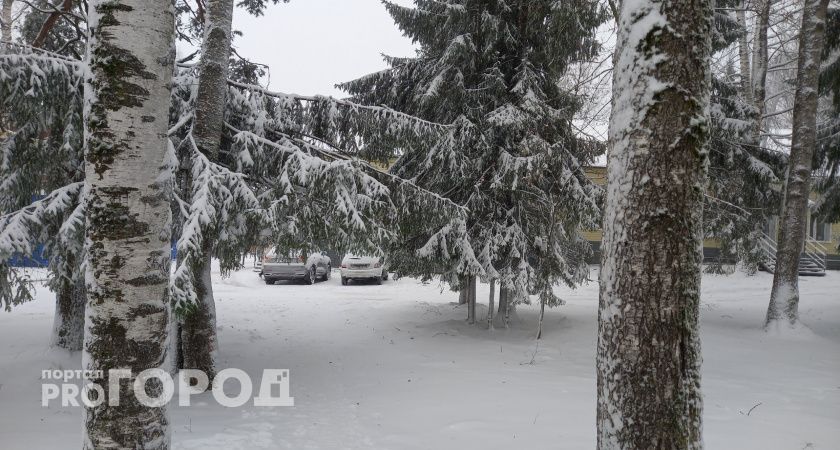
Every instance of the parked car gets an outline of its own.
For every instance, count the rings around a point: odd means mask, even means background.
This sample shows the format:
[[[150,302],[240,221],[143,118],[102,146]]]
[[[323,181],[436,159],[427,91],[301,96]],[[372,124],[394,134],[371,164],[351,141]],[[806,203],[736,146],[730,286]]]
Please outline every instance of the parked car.
[[[366,256],[347,255],[343,258],[340,269],[342,285],[347,285],[352,280],[373,280],[378,284],[382,284],[382,281],[388,279],[388,273],[383,263],[382,258],[378,257]]]
[[[304,250],[298,250],[279,255],[272,251],[267,252],[262,261],[260,276],[262,276],[266,284],[273,284],[279,280],[301,280],[309,284],[313,284],[318,280],[328,280],[331,275],[331,261],[325,252],[308,252]]]

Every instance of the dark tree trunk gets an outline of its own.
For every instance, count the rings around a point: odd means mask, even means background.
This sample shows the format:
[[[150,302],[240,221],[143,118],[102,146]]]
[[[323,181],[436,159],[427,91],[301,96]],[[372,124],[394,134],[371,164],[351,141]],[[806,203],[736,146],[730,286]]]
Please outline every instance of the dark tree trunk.
[[[179,353],[180,361],[180,368],[203,370],[211,381],[215,374],[215,358],[217,346],[215,304],[213,296],[211,278],[211,268],[209,258],[199,259],[199,263],[194,265],[194,273],[200,277],[195,284],[195,288],[198,298],[195,309],[185,315],[180,325],[180,339],[181,349]]]
[[[467,322],[470,324],[474,324],[476,320],[476,287],[477,279],[474,275],[468,278],[467,308],[468,312]]]
[[[765,324],[767,328],[780,325],[784,322],[794,326],[798,321],[799,288],[798,279],[800,255],[805,243],[813,152],[816,144],[816,129],[819,71],[825,32],[825,22],[828,0],[806,0],[803,10],[799,42],[798,73],[794,103],[792,144],[788,165],[784,199],[779,226],[779,235],[773,283]]]
[[[541,339],[542,333],[542,329],[544,317],[545,307],[545,301],[541,298],[540,306],[540,310],[538,324],[538,332],[536,338],[537,340]]]
[[[73,0],[63,0],[60,10],[62,12],[56,11],[52,11],[44,22],[32,44],[33,47],[39,48],[43,46],[49,36],[50,31],[53,29],[63,12],[69,12],[73,5]]]
[[[72,351],[82,350],[84,334],[84,316],[86,297],[86,292],[84,276],[80,273],[76,280],[61,283],[56,294],[56,309],[54,319],[52,345]]]
[[[599,305],[599,336],[597,350],[597,445],[599,449],[702,449],[702,399],[700,391],[700,346],[698,326],[703,231],[702,222],[703,200],[706,180],[711,41],[713,0],[662,0],[646,2],[622,2],[617,41],[617,55],[614,76],[614,105],[610,125],[610,143]]]
[[[487,318],[488,328],[490,330],[494,329],[494,322],[493,324],[494,316],[494,301],[496,280],[491,278],[490,283],[490,289],[488,303],[488,314]]]
[[[220,145],[224,127],[224,114],[231,43],[231,32],[233,8],[233,0],[210,0],[207,5],[204,40],[202,44],[202,55],[198,68],[199,73],[196,100],[196,109],[193,136],[199,151],[211,161],[218,162]],[[198,296],[195,310],[185,316],[181,326],[182,363],[184,368],[203,370],[212,382],[215,373],[215,357],[217,349],[215,302],[212,285],[211,271],[211,259],[214,251],[213,242],[215,238],[210,225],[203,233],[202,253],[193,263],[194,289]],[[192,188],[188,183],[187,190],[191,192]]]

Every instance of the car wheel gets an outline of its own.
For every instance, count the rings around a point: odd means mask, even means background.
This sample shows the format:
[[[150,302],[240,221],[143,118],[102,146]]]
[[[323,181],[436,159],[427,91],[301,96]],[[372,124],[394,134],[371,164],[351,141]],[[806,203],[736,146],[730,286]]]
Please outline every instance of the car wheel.
[[[324,281],[328,281],[331,277],[331,266],[332,265],[328,264],[325,270],[325,273],[322,279]]]
[[[387,271],[383,270],[383,274],[382,276],[383,280],[387,281],[389,278],[389,273]]]
[[[309,271],[308,276],[306,279],[306,283],[310,285],[314,284],[316,279],[316,270],[315,266],[312,266]]]
[[[268,279],[266,279],[264,280],[266,285],[272,285],[274,284],[274,280]]]
[[[376,284],[378,285],[382,285],[383,281],[383,278],[380,276],[376,278]]]
[[[341,277],[341,284],[345,286],[347,286],[349,282],[349,280],[347,278],[343,277]]]

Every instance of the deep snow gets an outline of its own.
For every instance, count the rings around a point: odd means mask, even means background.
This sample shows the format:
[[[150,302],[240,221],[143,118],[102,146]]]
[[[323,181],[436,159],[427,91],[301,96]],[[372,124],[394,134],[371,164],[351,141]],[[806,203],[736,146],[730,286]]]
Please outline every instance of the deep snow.
[[[595,364],[597,285],[595,281],[576,290],[557,288],[568,305],[547,311],[542,342],[535,344],[537,307],[520,307],[513,329],[490,331],[465,324],[466,309],[455,304],[458,296],[434,283],[424,285],[413,279],[390,280],[381,286],[356,284],[343,288],[338,277],[312,286],[289,284],[267,286],[248,268],[223,279],[215,273],[221,367],[239,367],[257,377],[264,368],[288,368],[291,372],[292,408],[218,407],[209,393],[194,398],[192,408],[171,407],[173,449],[429,449],[594,448]],[[773,277],[763,272],[751,277],[739,272],[729,276],[703,276],[702,316],[704,432],[707,449],[839,449],[840,441],[840,273],[830,272],[825,278],[801,278],[802,317],[809,330],[770,336],[761,329]],[[79,407],[40,407],[41,369],[78,369],[81,355],[48,348],[54,306],[52,293],[40,287],[36,301],[0,314],[0,448],[7,450],[73,449],[81,446],[82,411]],[[478,298],[486,303],[488,285],[480,285]],[[479,305],[479,318],[487,313]],[[594,267],[590,279],[598,279]]]

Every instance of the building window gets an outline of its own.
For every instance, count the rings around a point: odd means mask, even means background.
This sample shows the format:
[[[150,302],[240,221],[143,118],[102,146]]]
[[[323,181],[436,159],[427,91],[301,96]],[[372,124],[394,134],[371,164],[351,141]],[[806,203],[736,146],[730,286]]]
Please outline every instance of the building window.
[[[811,218],[810,223],[809,232],[809,236],[813,239],[820,241],[831,241],[831,224],[820,221],[819,219]]]

